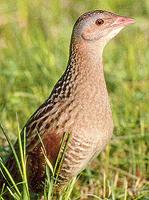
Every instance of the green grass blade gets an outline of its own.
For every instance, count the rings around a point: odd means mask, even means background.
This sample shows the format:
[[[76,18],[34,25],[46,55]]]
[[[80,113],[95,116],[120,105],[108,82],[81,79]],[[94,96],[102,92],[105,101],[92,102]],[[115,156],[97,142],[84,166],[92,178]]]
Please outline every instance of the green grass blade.
[[[55,184],[56,184],[58,176],[59,176],[59,174],[62,164],[65,154],[65,153],[67,149],[67,147],[71,137],[71,134],[67,133],[64,133],[61,143],[60,148],[56,162],[55,166],[54,167]]]
[[[51,163],[47,157],[46,154],[46,150],[41,137],[39,133],[37,131],[38,136],[42,146],[42,151],[46,161],[46,163],[49,167],[52,173],[53,176],[54,172],[53,167]]]
[[[3,200],[3,196],[2,198],[4,191],[5,185],[4,183],[1,189],[0,196],[0,200]]]
[[[20,200],[20,197],[15,193],[14,192],[14,191],[10,189],[12,188],[7,187],[8,190],[10,194],[14,199],[15,200]]]
[[[71,180],[67,187],[65,191],[64,190],[64,195],[62,199],[65,200],[69,200],[70,198],[70,196],[72,192],[74,186],[76,182],[77,178],[75,178],[77,177],[73,178],[72,182]]]
[[[2,131],[8,143],[13,154],[17,164],[17,165],[19,169],[19,171],[21,175],[22,177],[23,175],[20,163],[17,155],[15,149],[10,140],[7,134],[4,130],[1,124],[0,123],[0,128]]]
[[[9,179],[9,180],[12,184],[18,195],[21,196],[21,194],[18,188],[11,175],[8,170],[5,166],[1,160],[0,159],[0,164],[2,168],[3,168]]]
[[[23,135],[23,141],[21,140],[21,136],[19,126],[18,127],[18,135],[19,149],[21,161],[21,165],[23,174],[21,175],[23,175],[22,180],[23,178],[23,192],[22,196],[23,200],[30,199],[29,189],[28,187],[28,183],[26,169],[26,129],[23,129],[22,133]]]

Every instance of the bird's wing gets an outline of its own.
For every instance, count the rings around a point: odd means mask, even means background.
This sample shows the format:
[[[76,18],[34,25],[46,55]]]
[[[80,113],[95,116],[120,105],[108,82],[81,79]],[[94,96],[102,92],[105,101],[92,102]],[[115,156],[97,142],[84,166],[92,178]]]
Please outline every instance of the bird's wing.
[[[36,188],[38,191],[38,184],[42,179],[44,182],[45,168],[45,158],[43,152],[42,144],[44,144],[44,147],[49,160],[54,165],[55,162],[59,151],[60,145],[60,143],[62,135],[58,134],[56,124],[61,111],[60,107],[64,109],[64,102],[59,102],[58,102],[52,105],[47,103],[45,103],[40,106],[38,110],[33,114],[26,124],[21,133],[22,143],[23,145],[24,139],[24,132],[26,135],[26,144],[27,166],[27,171],[31,188]],[[14,179],[17,182],[21,180],[20,173],[14,156],[12,152],[6,161],[5,165]],[[20,162],[20,152],[18,139],[14,146],[16,152]],[[4,180],[1,180],[0,183],[5,182]],[[42,141],[44,143],[41,143],[41,139]],[[37,183],[37,186],[34,184]]]
[[[40,146],[44,144],[44,148],[48,151],[50,150],[46,147],[49,146],[50,146],[52,151],[52,148],[57,147],[60,142],[60,140],[62,136],[58,131],[57,123],[60,116],[61,112],[65,106],[65,104],[63,101],[59,101],[54,104],[43,104],[32,116],[25,126],[26,134],[26,146],[27,154],[34,151],[34,149],[36,150],[38,146]],[[47,152],[47,154],[50,154],[50,152]]]
[[[64,91],[63,82],[64,74],[57,83],[48,99],[42,104],[30,118],[27,122],[23,129],[21,133],[22,143],[24,142],[24,131],[26,135],[26,152],[28,159],[28,167],[33,170],[29,174],[33,177],[33,181],[35,181],[35,176],[39,179],[43,178],[43,173],[46,173],[43,169],[45,165],[45,157],[44,159],[43,154],[41,151],[41,146],[42,148],[40,137],[43,141],[43,143],[47,152],[49,160],[53,163],[55,162],[60,145],[60,141],[63,134],[59,134],[57,130],[57,123],[58,119],[61,115],[62,111],[63,113],[67,107],[66,98]],[[19,172],[13,153],[11,153],[7,160],[5,165],[8,169],[14,178],[15,180],[19,180],[20,175]],[[14,146],[14,147],[19,157],[20,155],[19,145],[18,140]],[[69,105],[69,100],[68,103]],[[38,185],[38,180],[37,183]]]

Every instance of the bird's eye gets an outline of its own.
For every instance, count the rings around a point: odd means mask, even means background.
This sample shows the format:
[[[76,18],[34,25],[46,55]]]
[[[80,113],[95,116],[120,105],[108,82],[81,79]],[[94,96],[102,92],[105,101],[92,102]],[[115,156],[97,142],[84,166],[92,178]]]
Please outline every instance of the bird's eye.
[[[105,21],[101,19],[97,19],[95,23],[95,24],[99,26],[103,24],[104,22]]]

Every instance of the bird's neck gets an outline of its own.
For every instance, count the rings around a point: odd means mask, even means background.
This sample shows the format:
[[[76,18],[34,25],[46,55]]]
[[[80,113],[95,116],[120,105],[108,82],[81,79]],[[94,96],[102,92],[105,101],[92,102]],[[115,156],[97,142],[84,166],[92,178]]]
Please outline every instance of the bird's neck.
[[[91,43],[79,42],[73,42],[70,49],[70,57],[68,66],[71,66],[75,72],[87,81],[91,81],[91,79],[97,80],[95,78],[103,80],[104,78],[103,66],[102,61],[103,45],[99,43],[95,44]]]
[[[94,110],[94,113],[96,113],[96,108],[98,113],[99,111],[101,106],[103,108],[102,112],[106,115],[107,111],[110,107],[109,108],[109,103],[107,89],[105,80],[104,75],[104,73],[102,61],[102,56],[103,48],[97,47],[91,45],[89,46],[85,44],[72,44],[75,46],[72,46],[70,53],[70,57],[69,64],[67,70],[69,70],[73,73],[69,73],[71,74],[71,80],[75,80],[76,81],[71,81],[73,86],[71,92],[73,98],[78,102],[80,102],[80,104],[84,110]]]
[[[103,48],[98,46],[87,45],[87,44],[79,42],[72,42],[70,48],[70,53],[68,65],[64,73],[54,88],[51,94],[51,98],[49,99],[55,99],[56,97],[57,92],[59,92],[59,97],[63,99],[64,98],[68,98],[71,96],[72,98],[85,100],[88,96],[93,94],[98,95],[98,98],[102,93],[102,97],[107,96],[107,92],[106,87],[104,76],[102,60],[102,54]]]

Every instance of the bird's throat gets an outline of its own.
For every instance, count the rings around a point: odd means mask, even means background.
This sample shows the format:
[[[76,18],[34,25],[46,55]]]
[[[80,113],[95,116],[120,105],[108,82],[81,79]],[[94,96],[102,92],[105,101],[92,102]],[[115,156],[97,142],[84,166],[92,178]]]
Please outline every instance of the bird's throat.
[[[87,45],[84,43],[73,43],[73,46],[71,46],[69,63],[67,68],[66,71],[71,71],[71,79],[76,81],[72,83],[75,85],[74,89],[73,94],[77,94],[80,98],[86,97],[94,93],[100,93],[100,90],[106,90],[106,86],[105,82],[104,75],[102,60],[102,52],[103,50],[99,48],[100,47],[94,45],[94,49],[92,45]]]

